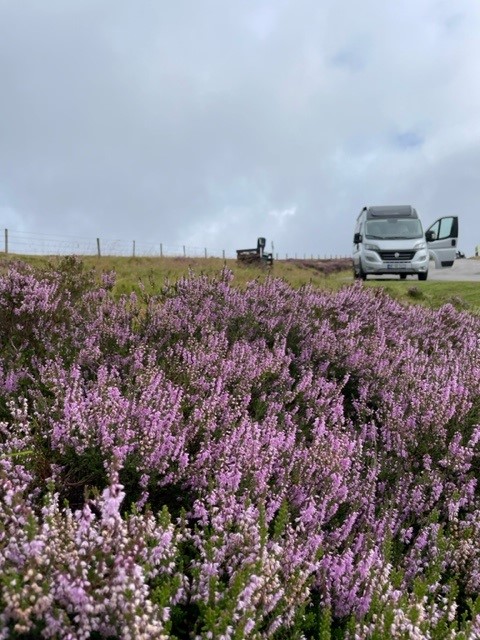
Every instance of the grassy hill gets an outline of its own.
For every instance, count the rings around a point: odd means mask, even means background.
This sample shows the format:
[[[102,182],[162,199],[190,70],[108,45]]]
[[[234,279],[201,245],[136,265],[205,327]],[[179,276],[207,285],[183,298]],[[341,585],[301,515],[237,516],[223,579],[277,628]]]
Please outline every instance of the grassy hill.
[[[233,272],[235,285],[243,289],[250,280],[263,281],[270,277],[283,279],[296,288],[308,285],[321,288],[335,290],[353,283],[351,264],[350,259],[314,260],[282,260],[274,262],[272,267],[260,267],[240,264],[235,259],[207,258],[159,257],[104,257],[86,256],[81,259],[86,269],[93,269],[99,274],[114,270],[117,276],[114,293],[118,295],[138,291],[142,284],[148,292],[153,293],[167,283],[173,283],[190,273],[212,275],[218,274],[225,266]],[[368,280],[363,284],[367,287],[383,287],[390,296],[404,303],[413,303],[435,308],[450,303],[458,309],[463,309],[476,313],[480,311],[480,288],[476,282],[445,282],[431,281],[421,282],[410,279],[403,281],[393,280]],[[58,264],[65,258],[46,256],[9,256],[0,259],[0,270],[4,271],[12,261],[21,260],[39,268]]]

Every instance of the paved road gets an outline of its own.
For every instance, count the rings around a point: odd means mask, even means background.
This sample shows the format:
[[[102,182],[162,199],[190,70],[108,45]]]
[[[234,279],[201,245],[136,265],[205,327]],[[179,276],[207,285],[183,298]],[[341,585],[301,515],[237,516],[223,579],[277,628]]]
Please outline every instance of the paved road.
[[[430,262],[428,280],[435,281],[475,281],[480,282],[480,260],[465,258],[467,259],[459,259],[455,260],[454,265],[450,268],[436,269],[433,261]],[[398,276],[378,276],[375,278],[372,276],[368,276],[368,279],[398,279]],[[417,276],[407,276],[407,280],[418,280]]]
[[[460,258],[453,263],[453,266],[445,269],[435,269],[435,264],[431,261],[428,273],[428,280],[437,280],[463,282],[469,282],[473,281],[480,282],[480,260],[474,260],[467,258]]]
[[[429,279],[439,281],[476,281],[480,282],[480,260],[474,259],[456,259],[452,268],[435,269],[433,261],[430,263],[429,274]]]

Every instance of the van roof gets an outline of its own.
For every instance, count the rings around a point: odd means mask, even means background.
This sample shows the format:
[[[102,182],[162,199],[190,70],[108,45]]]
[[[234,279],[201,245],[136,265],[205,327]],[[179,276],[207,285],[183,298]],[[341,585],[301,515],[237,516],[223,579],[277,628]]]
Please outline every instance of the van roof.
[[[417,211],[410,205],[390,205],[388,206],[377,206],[365,207],[367,219],[376,218],[385,218],[389,217],[402,218],[418,218]]]

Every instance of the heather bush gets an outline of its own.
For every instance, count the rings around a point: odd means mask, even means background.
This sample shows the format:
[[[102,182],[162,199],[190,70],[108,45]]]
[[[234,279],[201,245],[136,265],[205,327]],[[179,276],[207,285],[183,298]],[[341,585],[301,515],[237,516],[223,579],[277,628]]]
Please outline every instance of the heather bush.
[[[380,290],[367,290],[360,282],[334,293],[306,287],[296,291],[278,278],[236,289],[227,269],[213,277],[192,275],[154,291],[139,287],[139,295],[112,296],[115,274],[106,272],[98,283],[73,257],[42,271],[14,263],[0,281],[0,638],[210,638],[214,639],[349,638],[480,638],[480,520],[478,474],[480,466],[479,318],[449,304],[436,311],[397,303]]]

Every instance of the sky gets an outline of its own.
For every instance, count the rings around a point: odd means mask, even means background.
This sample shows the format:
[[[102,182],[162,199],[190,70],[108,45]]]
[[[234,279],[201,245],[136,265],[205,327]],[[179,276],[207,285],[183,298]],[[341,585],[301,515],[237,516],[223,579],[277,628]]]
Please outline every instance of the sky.
[[[162,0],[0,0],[0,226],[21,234],[133,240],[173,246],[204,247],[213,252],[252,247],[261,235],[280,257],[298,255],[350,255],[355,219],[363,205],[411,204],[417,208],[425,227],[443,215],[459,215],[459,248],[471,256],[480,238],[480,2],[471,0]]]

